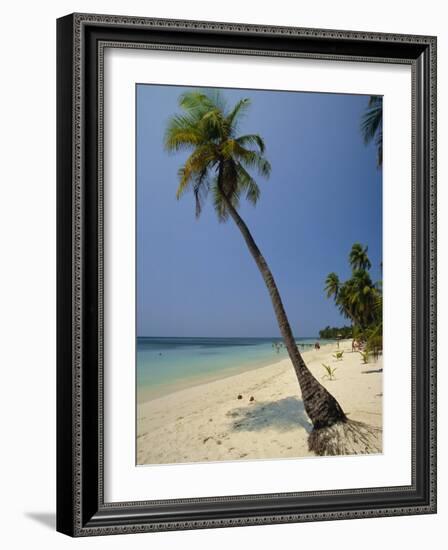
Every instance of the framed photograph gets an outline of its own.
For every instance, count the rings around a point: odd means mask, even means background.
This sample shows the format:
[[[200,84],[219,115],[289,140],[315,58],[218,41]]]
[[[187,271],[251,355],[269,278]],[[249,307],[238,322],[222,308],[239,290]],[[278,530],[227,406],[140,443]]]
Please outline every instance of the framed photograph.
[[[72,536],[81,536],[431,513],[436,511],[436,37],[83,14],[72,14],[57,21],[58,350],[57,530]]]

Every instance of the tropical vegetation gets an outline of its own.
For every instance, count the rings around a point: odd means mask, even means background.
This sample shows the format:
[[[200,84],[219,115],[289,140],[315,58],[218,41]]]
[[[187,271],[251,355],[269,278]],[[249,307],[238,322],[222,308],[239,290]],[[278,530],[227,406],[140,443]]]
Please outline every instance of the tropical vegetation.
[[[325,373],[322,379],[327,379],[331,381],[335,379],[335,373],[337,369],[336,367],[332,368],[332,367],[324,363],[322,363],[322,367],[325,369]]]
[[[321,339],[347,339],[352,338],[353,334],[353,327],[351,326],[336,327],[332,327],[328,326],[318,332]]]
[[[331,272],[327,277],[325,283],[325,290],[327,298],[333,298],[336,305],[343,316],[352,322],[352,337],[363,346],[365,351],[370,352],[376,356],[382,351],[382,286],[381,281],[373,282],[370,273],[372,265],[368,255],[368,247],[358,243],[354,243],[349,254],[349,263],[351,267],[351,277],[342,282],[336,272]]]

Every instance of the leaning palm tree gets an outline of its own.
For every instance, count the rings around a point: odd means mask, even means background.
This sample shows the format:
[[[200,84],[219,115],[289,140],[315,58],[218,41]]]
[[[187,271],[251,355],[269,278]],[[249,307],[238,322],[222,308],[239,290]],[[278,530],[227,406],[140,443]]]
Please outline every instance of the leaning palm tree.
[[[371,267],[371,263],[369,259],[367,254],[368,250],[367,246],[363,247],[360,243],[354,243],[350,252],[349,257],[349,262],[351,266],[353,271],[360,270],[369,270]]]
[[[377,148],[377,162],[378,166],[382,166],[383,158],[383,147],[382,143],[383,139],[382,130],[382,97],[378,96],[370,96],[368,106],[361,120],[361,130],[365,143],[367,144],[374,140]]]
[[[348,454],[356,451],[352,441],[360,439],[352,432],[371,433],[348,420],[337,400],[319,383],[306,366],[297,346],[273,274],[247,226],[238,211],[240,199],[244,197],[255,206],[260,197],[260,188],[251,174],[253,170],[266,177],[270,175],[271,167],[264,155],[265,147],[263,139],[257,134],[238,134],[238,126],[244,113],[250,105],[249,99],[241,99],[229,110],[218,92],[187,92],[179,97],[179,105],[184,113],[171,117],[165,133],[165,146],[168,151],[190,151],[189,156],[179,170],[178,200],[188,190],[192,191],[195,198],[195,209],[197,218],[201,214],[203,203],[210,190],[213,196],[213,203],[219,221],[223,222],[231,218],[239,230],[257,266],[267,288],[284,342],[294,368],[301,390],[305,409],[313,425],[309,440],[309,448],[319,454]]]

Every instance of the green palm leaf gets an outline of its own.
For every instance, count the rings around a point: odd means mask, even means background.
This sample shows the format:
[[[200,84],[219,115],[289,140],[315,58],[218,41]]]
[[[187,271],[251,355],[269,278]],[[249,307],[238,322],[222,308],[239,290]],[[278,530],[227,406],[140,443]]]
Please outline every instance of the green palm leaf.
[[[261,154],[263,154],[265,149],[265,145],[263,139],[259,135],[255,134],[247,134],[249,135],[244,135],[237,138],[235,140],[239,145],[243,147],[252,146],[256,146]]]
[[[246,199],[254,205],[256,204],[260,196],[260,189],[258,185],[255,181],[240,163],[237,166],[239,185],[241,190],[246,193]]]
[[[382,122],[383,106],[382,97],[378,96],[371,96],[369,100],[368,106],[361,120],[361,132],[365,143],[367,144],[375,139],[375,144],[377,148],[377,162],[378,166],[382,166],[383,156]]]
[[[326,280],[325,283],[325,290],[327,297],[328,298],[332,296],[334,296],[336,300],[337,298],[339,293],[340,287],[340,283],[339,278],[336,273],[333,272],[328,275]]]

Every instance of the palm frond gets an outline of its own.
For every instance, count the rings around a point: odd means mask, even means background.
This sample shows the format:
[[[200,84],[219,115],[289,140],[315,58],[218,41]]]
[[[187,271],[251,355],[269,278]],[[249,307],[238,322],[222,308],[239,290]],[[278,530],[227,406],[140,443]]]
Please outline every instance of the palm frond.
[[[179,98],[179,106],[185,111],[197,118],[201,118],[203,115],[212,110],[219,110],[223,111],[225,108],[225,102],[218,90],[198,90],[196,91],[191,91],[183,93]]]
[[[369,107],[382,106],[382,96],[372,95],[369,97],[369,101],[368,105]]]
[[[378,291],[376,291],[374,299],[374,311],[376,315],[380,318],[382,317],[383,305],[383,299],[382,294]]]
[[[199,132],[191,129],[186,128],[182,129],[171,130],[165,134],[165,149],[169,151],[177,152],[183,150],[188,150],[202,143],[202,138]]]
[[[368,250],[368,246],[363,247],[360,243],[354,243],[349,254],[349,262],[351,266],[354,271],[359,270],[369,270],[371,267],[371,262],[367,254]]]
[[[246,193],[246,199],[255,206],[260,196],[260,189],[258,185],[255,181],[240,163],[237,164],[238,182],[238,186],[240,190]]]
[[[379,130],[376,137],[375,144],[377,148],[377,164],[378,166],[382,166],[383,162],[383,134],[382,130],[383,129]]]
[[[213,140],[216,139],[222,139],[227,137],[228,131],[225,120],[221,111],[217,109],[213,109],[208,111],[207,113],[203,115],[198,124],[199,128],[201,128],[203,134],[209,136],[209,139]]]
[[[218,178],[215,178],[211,186],[211,188],[213,195],[213,203],[219,222],[225,222],[228,220],[229,214],[224,196],[221,190],[218,182]],[[238,210],[239,204],[239,198],[240,198],[238,190],[236,188],[231,192],[233,193],[226,195],[231,202],[234,208]]]
[[[175,129],[180,126],[182,129],[189,128],[193,128],[200,134],[203,141],[210,140],[216,140],[221,137],[227,135],[228,131],[227,125],[223,114],[225,107],[225,102],[218,90],[212,90],[208,91],[196,91],[186,92],[179,97],[179,105],[184,111],[184,115],[175,115],[170,121],[170,126],[174,125]]]
[[[197,176],[194,183],[193,190],[194,195],[195,199],[195,214],[196,218],[199,218],[202,211],[203,204],[207,197],[210,185],[208,179],[208,169],[204,168]]]
[[[364,140],[366,144],[370,142],[374,138],[377,131],[381,126],[382,120],[382,107],[374,106],[374,107],[367,109],[362,119],[361,124],[361,129]]]
[[[267,177],[269,176],[271,169],[270,163],[261,155],[255,151],[247,149],[239,144],[237,140],[233,139],[228,139],[222,146],[222,152],[225,157],[234,157],[248,168],[256,169],[260,175]]]
[[[183,165],[178,171],[179,179],[179,185],[176,194],[176,198],[179,199],[189,188],[193,180],[197,180],[201,174],[206,174],[216,160],[213,144],[206,144],[196,148]],[[200,181],[204,181],[205,176],[200,178]]]
[[[175,115],[169,120],[164,137],[164,141],[165,149],[169,151],[177,151],[194,148],[196,146],[204,142],[204,137],[198,127],[196,122],[192,117],[180,115]]]
[[[249,98],[244,98],[238,101],[234,107],[227,116],[226,120],[229,127],[236,131],[239,121],[245,113],[250,106],[251,102]]]
[[[240,157],[241,163],[245,164],[246,168],[251,168],[257,170],[259,174],[265,177],[269,177],[271,170],[271,166],[268,160],[263,157],[257,153],[252,151],[249,151]]]
[[[176,198],[178,201],[189,188],[193,178],[192,175],[192,171],[186,169],[185,165],[180,167],[177,172],[179,180],[179,184],[176,191]]]
[[[340,287],[340,283],[338,275],[336,273],[332,272],[327,277],[325,283],[325,289],[327,298],[334,296],[336,300],[337,298],[339,293]]]
[[[218,221],[222,223],[226,222],[229,216],[228,211],[226,207],[224,199],[217,183],[216,178],[212,185],[213,201],[213,205],[218,218]]]
[[[378,96],[370,96],[367,108],[361,120],[361,131],[365,144],[370,143],[375,137],[375,143],[377,150],[377,165],[381,167],[383,159],[382,131],[383,107],[382,97]]]
[[[238,137],[234,140],[243,147],[254,146],[258,147],[260,153],[263,154],[265,150],[265,145],[263,139],[259,135],[255,134],[249,134]]]

